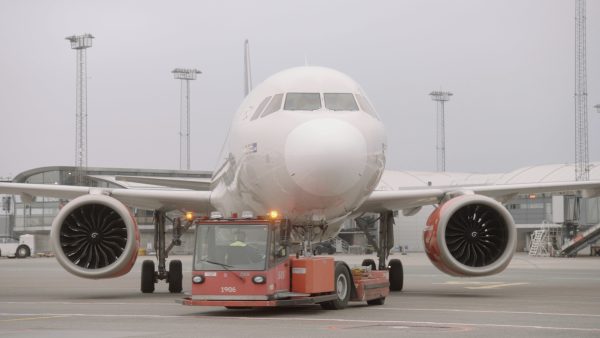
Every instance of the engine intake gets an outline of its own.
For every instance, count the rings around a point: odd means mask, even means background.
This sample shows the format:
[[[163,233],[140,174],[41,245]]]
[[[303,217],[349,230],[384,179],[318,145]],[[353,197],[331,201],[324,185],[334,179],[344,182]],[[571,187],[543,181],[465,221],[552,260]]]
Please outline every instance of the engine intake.
[[[139,244],[139,233],[136,221],[127,207],[117,200],[111,197],[103,195],[83,195],[71,201],[63,207],[53,222],[51,233],[51,243],[58,261],[68,272],[81,277],[95,279],[117,277],[130,271],[136,261]]]
[[[439,206],[429,217],[424,234],[425,249],[429,258],[436,267],[446,273],[456,276],[485,276],[498,273],[505,269],[512,258],[516,245],[516,232],[513,219],[509,212],[498,202],[490,198],[479,195],[463,195],[454,198]]]

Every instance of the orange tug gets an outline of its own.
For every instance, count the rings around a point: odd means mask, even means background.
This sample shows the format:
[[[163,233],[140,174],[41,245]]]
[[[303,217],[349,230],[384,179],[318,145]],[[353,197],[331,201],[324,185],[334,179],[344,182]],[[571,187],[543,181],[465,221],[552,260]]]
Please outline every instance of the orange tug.
[[[310,304],[319,304],[326,309],[341,309],[346,307],[349,301],[365,301],[370,305],[382,305],[389,291],[388,271],[372,271],[370,267],[364,266],[350,269],[345,262],[335,261],[332,257],[304,256],[291,251],[292,244],[289,239],[292,231],[292,225],[284,219],[278,218],[275,212],[267,218],[253,218],[247,217],[226,219],[215,217],[208,219],[196,219],[196,240],[192,276],[192,292],[179,302],[185,305],[208,306],[224,306],[228,308],[268,307]]]

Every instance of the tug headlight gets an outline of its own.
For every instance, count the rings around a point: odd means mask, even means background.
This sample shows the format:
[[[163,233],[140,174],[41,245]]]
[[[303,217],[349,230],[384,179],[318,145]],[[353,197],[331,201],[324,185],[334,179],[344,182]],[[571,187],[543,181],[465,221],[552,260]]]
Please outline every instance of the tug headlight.
[[[197,275],[192,278],[192,282],[195,284],[200,284],[204,282],[204,277],[200,275]]]
[[[252,281],[256,284],[264,284],[266,282],[266,278],[265,277],[261,275],[257,275],[252,278]]]

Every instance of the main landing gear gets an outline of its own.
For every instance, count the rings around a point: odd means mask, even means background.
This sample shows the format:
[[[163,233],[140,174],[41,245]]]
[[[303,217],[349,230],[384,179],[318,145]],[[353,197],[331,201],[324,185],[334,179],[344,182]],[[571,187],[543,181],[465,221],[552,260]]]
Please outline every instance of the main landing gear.
[[[142,293],[150,293],[154,292],[156,283],[160,280],[164,280],[169,284],[169,293],[181,293],[183,276],[182,271],[182,262],[179,260],[170,260],[168,271],[166,268],[166,259],[171,249],[175,246],[181,245],[181,236],[194,222],[189,220],[185,225],[181,225],[180,219],[176,218],[173,222],[173,238],[169,246],[166,246],[165,235],[165,213],[157,209],[154,213],[154,220],[156,256],[158,261],[158,269],[155,270],[155,264],[153,260],[144,260],[142,264],[141,279],[141,289]]]

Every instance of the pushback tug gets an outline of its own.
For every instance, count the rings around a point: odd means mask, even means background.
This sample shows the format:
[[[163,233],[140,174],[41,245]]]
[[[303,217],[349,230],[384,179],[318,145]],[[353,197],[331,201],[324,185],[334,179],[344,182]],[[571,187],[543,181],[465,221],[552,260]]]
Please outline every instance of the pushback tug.
[[[323,309],[341,309],[346,307],[349,301],[365,301],[370,305],[382,305],[390,291],[390,284],[394,290],[402,289],[402,266],[399,260],[392,260],[387,270],[376,271],[374,261],[370,259],[363,261],[363,266],[351,269],[344,261],[334,261],[333,257],[312,256],[309,243],[293,243],[290,236],[295,226],[275,212],[271,212],[267,217],[253,217],[248,212],[243,212],[241,217],[223,218],[216,213],[209,218],[196,218],[194,222],[196,226],[196,239],[192,275],[192,291],[180,303],[185,305],[208,306],[223,306],[227,308],[270,307],[311,304],[320,304]]]

